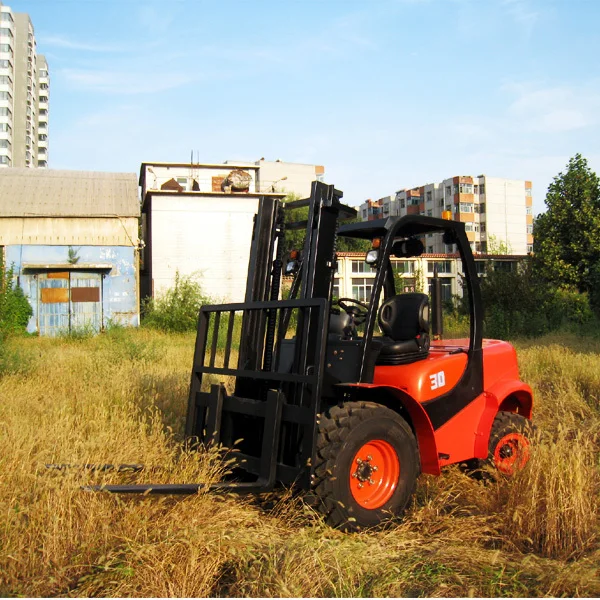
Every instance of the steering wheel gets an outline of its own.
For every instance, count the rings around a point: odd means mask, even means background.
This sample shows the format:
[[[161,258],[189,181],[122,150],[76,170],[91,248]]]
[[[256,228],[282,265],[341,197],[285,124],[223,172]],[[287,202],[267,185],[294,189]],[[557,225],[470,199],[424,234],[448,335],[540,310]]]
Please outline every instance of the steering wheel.
[[[353,298],[338,298],[337,303],[351,318],[354,325],[360,325],[365,322],[369,307],[368,305]]]

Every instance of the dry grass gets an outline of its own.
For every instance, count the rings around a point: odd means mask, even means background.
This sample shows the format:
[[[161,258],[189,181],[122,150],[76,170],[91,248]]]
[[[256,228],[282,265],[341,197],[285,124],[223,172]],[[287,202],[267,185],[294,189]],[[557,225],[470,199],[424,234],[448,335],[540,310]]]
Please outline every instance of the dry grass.
[[[529,467],[515,479],[481,483],[452,468],[439,478],[422,476],[414,504],[404,519],[384,530],[350,535],[329,529],[299,498],[284,491],[259,499],[201,493],[188,498],[125,498],[79,491],[82,483],[105,481],[190,482],[218,477],[219,457],[185,453],[180,448],[194,336],[167,336],[142,330],[120,331],[89,340],[12,339],[0,353],[0,595],[5,596],[417,596],[600,596],[598,532],[600,409],[600,340],[563,337],[546,338],[518,346],[523,376],[536,391],[536,421],[541,435]],[[133,475],[48,472],[43,465],[47,463],[143,463],[160,469]]]

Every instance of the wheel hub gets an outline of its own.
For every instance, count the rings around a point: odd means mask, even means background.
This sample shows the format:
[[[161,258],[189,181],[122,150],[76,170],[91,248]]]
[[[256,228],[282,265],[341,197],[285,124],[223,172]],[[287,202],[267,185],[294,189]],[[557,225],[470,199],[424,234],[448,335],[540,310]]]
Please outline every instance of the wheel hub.
[[[372,463],[372,456],[368,455],[365,460],[358,458],[356,460],[356,470],[352,473],[352,477],[358,480],[358,487],[360,488],[364,487],[365,481],[369,485],[373,485],[376,483],[372,475],[380,469],[376,464]]]
[[[373,440],[364,444],[355,455],[351,464],[349,481],[350,485],[350,490],[354,499],[362,508],[373,509],[379,508],[388,502],[392,497],[397,487],[400,474],[400,462],[397,452],[391,444],[384,440]]]

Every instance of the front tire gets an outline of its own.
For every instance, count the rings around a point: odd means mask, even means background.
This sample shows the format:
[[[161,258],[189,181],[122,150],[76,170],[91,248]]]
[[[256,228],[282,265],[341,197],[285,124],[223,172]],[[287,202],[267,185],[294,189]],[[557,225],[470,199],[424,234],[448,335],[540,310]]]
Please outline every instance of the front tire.
[[[533,427],[528,419],[515,413],[500,411],[495,418],[490,434],[488,464],[495,468],[504,475],[511,476],[523,469],[529,460]]]
[[[404,511],[413,493],[420,468],[419,456],[415,437],[408,423],[399,415],[386,407],[370,402],[348,402],[340,406],[332,407],[327,415],[322,417],[319,425],[315,466],[312,491],[316,506],[325,516],[328,524],[349,531],[377,525]]]

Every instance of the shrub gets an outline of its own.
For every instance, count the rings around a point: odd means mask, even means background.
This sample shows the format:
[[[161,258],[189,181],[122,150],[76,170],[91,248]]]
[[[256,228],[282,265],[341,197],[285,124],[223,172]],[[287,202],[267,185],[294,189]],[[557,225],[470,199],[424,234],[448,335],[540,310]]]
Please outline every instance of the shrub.
[[[4,334],[17,332],[25,330],[28,322],[33,313],[32,309],[20,286],[16,283],[14,275],[14,267],[5,270],[0,263],[0,336]]]
[[[182,276],[176,271],[175,280],[175,285],[157,298],[144,301],[142,308],[143,314],[142,325],[167,332],[179,333],[196,330],[200,307],[210,300],[203,294],[200,284],[189,276]]]

